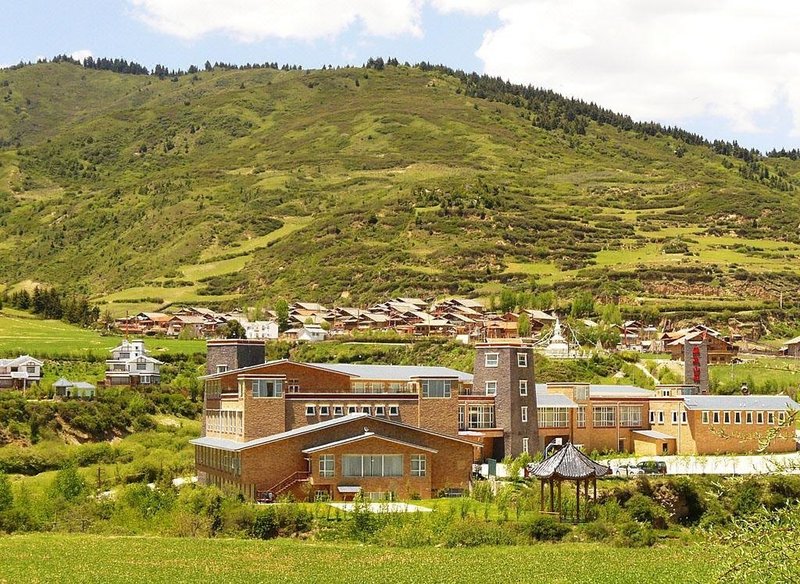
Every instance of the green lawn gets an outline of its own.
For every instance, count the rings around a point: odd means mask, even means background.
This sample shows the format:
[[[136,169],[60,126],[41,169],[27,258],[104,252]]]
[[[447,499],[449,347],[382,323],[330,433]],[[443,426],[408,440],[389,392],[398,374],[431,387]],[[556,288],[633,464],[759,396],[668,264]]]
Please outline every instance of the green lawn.
[[[83,356],[93,355],[103,357],[108,356],[108,351],[119,344],[123,338],[116,336],[103,336],[97,331],[85,329],[59,321],[38,319],[26,313],[9,309],[0,310],[0,354],[5,355],[28,354],[41,357],[51,357],[60,355]],[[145,346],[153,356],[166,353],[205,353],[205,342],[197,340],[157,339],[146,339]]]
[[[800,361],[793,359],[769,358],[764,358],[742,363],[730,365],[711,365],[710,372],[712,386],[721,392],[730,393],[724,390],[738,390],[742,383],[747,383],[752,391],[756,393],[777,393],[782,391],[795,392],[800,385]]]
[[[714,550],[708,547],[671,543],[648,549],[626,549],[597,544],[544,544],[516,547],[489,547],[466,549],[421,548],[409,550],[343,543],[319,543],[285,539],[269,541],[142,537],[104,537],[87,535],[34,534],[0,537],[0,583],[105,582],[339,582],[446,583],[493,582],[591,582],[599,584],[641,583],[714,582]]]

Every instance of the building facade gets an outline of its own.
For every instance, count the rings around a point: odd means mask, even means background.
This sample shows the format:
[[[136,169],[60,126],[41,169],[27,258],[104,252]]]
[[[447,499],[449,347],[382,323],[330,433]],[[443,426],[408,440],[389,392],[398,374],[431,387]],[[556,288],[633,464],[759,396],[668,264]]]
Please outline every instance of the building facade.
[[[123,385],[127,386],[150,385],[156,385],[160,383],[160,368],[163,363],[156,359],[148,356],[142,340],[123,340],[121,345],[111,350],[111,358],[106,361],[105,382],[107,386],[116,386]]]

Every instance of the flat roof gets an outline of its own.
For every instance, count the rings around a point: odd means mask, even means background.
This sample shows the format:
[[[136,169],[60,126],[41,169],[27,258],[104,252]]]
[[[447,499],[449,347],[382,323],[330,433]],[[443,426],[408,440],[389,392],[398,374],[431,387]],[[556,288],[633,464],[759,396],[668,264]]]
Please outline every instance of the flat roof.
[[[548,393],[537,392],[536,397],[537,407],[542,408],[575,408],[580,407],[566,395],[557,393],[552,394]]]
[[[635,430],[631,433],[642,435],[649,438],[662,440],[671,439],[676,439],[676,437],[658,431],[652,430]]]
[[[687,410],[800,410],[800,404],[785,395],[735,395],[731,396],[715,395],[704,395],[702,396],[684,396],[684,402]]]
[[[657,396],[654,391],[635,386],[626,385],[589,384],[590,397],[638,397],[647,398]]]
[[[434,366],[388,365],[358,364],[326,363],[307,363],[311,366],[369,380],[408,381],[419,378],[456,378],[463,382],[472,382],[474,375],[446,367]]]

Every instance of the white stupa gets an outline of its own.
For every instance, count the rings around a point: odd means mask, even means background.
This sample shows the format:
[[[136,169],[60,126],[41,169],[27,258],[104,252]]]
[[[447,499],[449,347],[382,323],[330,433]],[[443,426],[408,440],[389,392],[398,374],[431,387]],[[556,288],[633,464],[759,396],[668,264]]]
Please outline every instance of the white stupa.
[[[569,344],[567,340],[563,335],[559,319],[557,317],[552,334],[547,345],[544,349],[544,353],[547,357],[556,358],[568,358],[570,354]]]

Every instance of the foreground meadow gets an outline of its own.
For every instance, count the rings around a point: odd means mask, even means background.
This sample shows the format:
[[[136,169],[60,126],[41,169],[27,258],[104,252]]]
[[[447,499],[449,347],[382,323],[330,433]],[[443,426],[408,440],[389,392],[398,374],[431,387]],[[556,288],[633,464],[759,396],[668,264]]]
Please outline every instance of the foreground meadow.
[[[0,582],[83,582],[323,582],[369,582],[460,583],[493,581],[566,583],[571,582],[619,583],[632,582],[714,582],[714,550],[707,547],[671,543],[647,549],[614,548],[606,545],[569,543],[508,547],[483,547],[467,549],[422,548],[409,550],[348,543],[324,543],[285,539],[269,541],[144,537],[111,537],[56,534],[34,534],[0,537]]]

